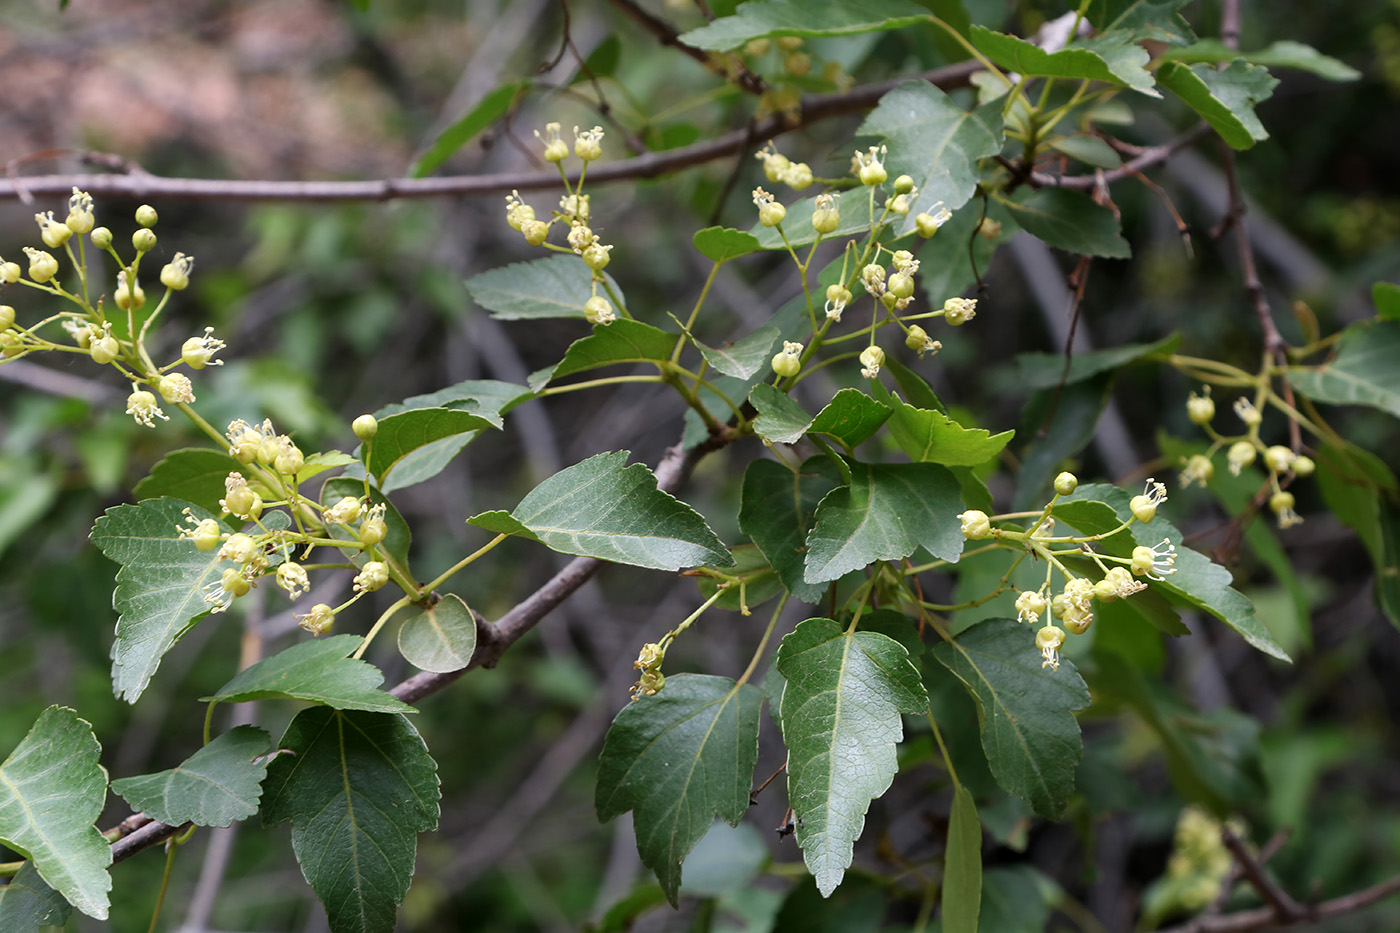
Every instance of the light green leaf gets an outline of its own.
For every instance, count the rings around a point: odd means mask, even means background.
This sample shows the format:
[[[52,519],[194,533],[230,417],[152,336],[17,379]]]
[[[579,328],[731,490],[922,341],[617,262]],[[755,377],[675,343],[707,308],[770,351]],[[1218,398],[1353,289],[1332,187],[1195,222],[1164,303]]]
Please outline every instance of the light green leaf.
[[[1190,0],[1100,0],[1092,5],[1089,17],[1101,33],[1113,33],[1118,37],[1133,41],[1150,40],[1170,45],[1187,45],[1195,39],[1194,32],[1177,10]]]
[[[1006,431],[993,436],[987,430],[966,428],[941,411],[914,407],[902,401],[898,396],[886,393],[882,400],[892,410],[889,422],[890,436],[913,461],[936,463],[946,466],[977,466],[997,455],[1014,436],[1015,431]]]
[[[41,878],[32,861],[27,861],[9,882],[0,891],[0,928],[11,933],[41,933],[41,928],[48,927],[64,928],[71,914],[71,906]]]
[[[2,553],[45,515],[54,503],[64,485],[60,470],[52,466],[46,469],[31,457],[2,457],[0,461],[0,553]]]
[[[226,494],[225,480],[230,472],[241,471],[246,468],[228,453],[202,448],[187,448],[170,452],[153,466],[150,473],[137,484],[132,493],[139,500],[162,497],[170,497],[194,504],[217,516],[221,511],[220,501]]]
[[[1019,202],[1009,202],[1006,206],[1020,227],[1050,245],[1076,254],[1112,258],[1131,258],[1131,247],[1121,236],[1120,223],[1110,208],[1097,204],[1086,194],[1056,187],[1044,187]]]
[[[869,802],[881,796],[890,786],[897,767],[895,747],[903,738],[902,714],[924,713],[928,700],[918,672],[901,643],[875,631],[847,631],[830,619],[814,618],[803,622],[781,642],[774,664],[787,680],[780,708],[783,738],[788,748],[787,766],[789,799],[797,818],[796,838],[821,893],[827,896],[837,887],[852,859],[854,841],[860,836]]]
[[[714,226],[697,231],[693,237],[693,243],[696,249],[708,258],[717,263],[722,263],[762,249],[761,244],[752,234],[737,229]]]
[[[821,499],[841,483],[832,462],[824,456],[815,456],[803,463],[797,473],[772,460],[756,459],[747,466],[742,486],[739,525],[741,531],[752,539],[777,573],[784,586],[798,599],[808,603],[817,603],[825,589],[823,585],[806,583],[803,578],[807,534],[812,526],[816,509]]]
[[[427,151],[416,160],[408,172],[410,177],[421,178],[430,174],[471,140],[495,121],[510,112],[519,96],[531,85],[528,81],[508,81],[488,92],[473,108],[442,131]]]
[[[378,547],[402,565],[407,565],[407,557],[411,542],[411,532],[406,522],[393,504],[377,489],[370,487],[370,504],[374,506],[383,505],[385,509],[383,517],[386,525],[386,536]],[[345,497],[363,498],[364,488],[362,480],[349,477],[338,477],[328,480],[323,486],[321,492],[321,503],[325,506],[330,506]],[[368,560],[363,551],[356,549],[341,549],[343,553],[359,567]]]
[[[361,448],[369,452],[365,460],[366,468],[382,483],[398,463],[410,454],[427,445],[447,438],[501,426],[499,416],[484,415],[451,408],[424,408],[409,410],[380,419],[378,431],[370,443]]]
[[[1400,418],[1400,366],[1395,365],[1400,356],[1400,321],[1381,320],[1352,325],[1345,330],[1337,344],[1335,355],[1328,361],[1315,367],[1289,369],[1288,378],[1295,388],[1316,402],[1368,405]]]
[[[1066,371],[1064,355],[1059,353],[1024,353],[1016,355],[1016,385],[1034,389],[1051,388],[1063,382],[1068,384],[1079,382],[1101,373],[1114,372],[1127,365],[1138,362],[1163,360],[1176,351],[1181,341],[1180,334],[1174,334],[1150,344],[1127,344],[1107,349],[1074,354]]]
[[[697,512],[683,502],[657,488],[654,474],[643,464],[626,465],[628,451],[599,454],[554,475],[530,492],[510,515],[554,551],[670,571],[701,565],[730,566],[734,563],[727,549]]]
[[[1267,132],[1256,116],[1254,106],[1270,97],[1278,82],[1263,68],[1237,60],[1220,72],[1205,64],[1190,66],[1168,61],[1157,72],[1157,82],[1175,93],[1212,126],[1226,143],[1237,150],[1243,150],[1268,137]]]
[[[547,384],[564,376],[608,365],[630,362],[660,362],[668,359],[682,335],[664,331],[650,325],[626,319],[619,319],[608,325],[595,325],[591,335],[572,342],[560,363],[531,374],[529,383],[532,390],[538,392]]]
[[[1153,77],[1144,69],[1150,58],[1148,52],[1123,35],[1112,35],[1091,39],[1054,52],[1049,52],[1021,38],[996,32],[979,25],[972,25],[970,32],[971,42],[985,55],[1002,68],[1026,76],[1060,77],[1093,80],[1129,87],[1151,97],[1161,97],[1153,86]]]
[[[421,670],[440,673],[462,669],[469,663],[476,647],[477,633],[475,618],[466,603],[456,594],[446,594],[433,608],[418,610],[403,623],[398,636],[399,649],[404,658]]]
[[[177,767],[160,772],[112,781],[112,789],[134,808],[165,824],[178,826],[188,821],[200,826],[227,826],[256,812],[262,794],[261,783],[267,772],[267,762],[261,759],[271,747],[271,737],[263,730],[245,724],[218,736]]]
[[[786,205],[786,215],[780,227],[766,227],[756,222],[749,232],[759,243],[761,249],[772,251],[785,251],[790,247],[809,245],[817,241],[819,236],[812,224],[812,217],[816,209],[816,195]],[[840,212],[839,224],[835,230],[821,237],[825,241],[835,241],[847,236],[869,233],[872,219],[865,203],[861,202]],[[877,206],[875,217],[879,216],[882,206]],[[803,309],[805,314],[805,301],[799,296]],[[785,233],[788,240],[782,239]]]
[[[752,39],[770,36],[789,35],[810,37],[847,35],[898,29],[929,19],[928,10],[909,0],[803,0],[796,2],[781,0],[755,0],[741,5],[734,15],[718,19],[705,26],[686,32],[679,37],[681,42],[694,48],[724,51],[735,49]]]
[[[107,919],[111,881],[107,869],[112,861],[110,845],[93,824],[103,810],[108,775],[98,762],[101,750],[90,724],[65,707],[51,706],[45,710],[0,768],[0,841],[32,861],[42,880],[80,911],[97,919]]]
[[[313,707],[296,715],[278,744],[294,754],[278,756],[270,765],[263,799],[263,821],[268,827],[290,819],[294,851],[304,876],[325,907],[332,933],[391,933],[396,923],[396,909],[407,893],[414,869],[417,833],[437,828],[440,792],[436,766],[419,734],[404,716]]]
[[[584,305],[592,295],[592,270],[577,256],[559,254],[528,262],[516,263],[490,270],[466,280],[466,289],[476,303],[491,311],[496,319],[509,320],[556,318],[582,318]],[[614,294],[622,294],[616,282],[607,276]]]
[[[468,524],[494,534],[505,534],[523,537],[536,542],[542,543],[541,539],[522,523],[505,510],[492,510],[474,515],[467,520]]]
[[[851,462],[851,486],[838,488],[824,498],[816,511],[816,523],[808,537],[804,579],[808,583],[826,583],[878,560],[899,560],[922,547],[938,558],[956,562],[965,544],[956,515],[962,511],[959,482],[945,467],[929,463],[895,464],[870,464]]]
[[[991,770],[1001,787],[1029,802],[1037,813],[1052,820],[1061,817],[1074,784],[1075,771],[1083,752],[1080,731],[1072,711],[1089,705],[1090,693],[1071,662],[1061,659],[1058,671],[1042,667],[1043,660],[1034,643],[1035,629],[1008,619],[986,619],[975,624],[953,639],[934,646],[933,657],[959,678],[977,702],[983,747]]]
[[[977,933],[982,891],[982,833],[975,802],[971,793],[966,787],[959,785],[955,790],[947,837],[942,904],[943,933]]]
[[[766,441],[773,443],[795,444],[805,434],[813,420],[794,400],[771,384],[759,383],[753,387],[748,398],[758,412],[753,424],[754,430]]]
[[[1252,64],[1274,69],[1288,68],[1306,71],[1331,81],[1353,81],[1361,78],[1361,72],[1336,59],[1321,53],[1307,45],[1291,40],[1276,41],[1264,49],[1252,52],[1243,52],[1230,48],[1218,39],[1203,39],[1186,47],[1168,51],[1166,57],[1186,64],[1231,62],[1240,59]]]
[[[780,334],[777,327],[765,326],[737,341],[720,347],[714,347],[695,341],[702,354],[711,367],[725,375],[741,379],[748,379],[760,371],[769,361],[769,351]]]
[[[519,405],[534,398],[534,394],[525,386],[497,380],[466,380],[427,394],[409,397],[400,402],[385,406],[373,414],[380,419],[409,410],[423,408],[459,408],[495,421]]]
[[[1127,531],[1105,539],[1096,545],[1098,551],[1120,557],[1130,557],[1134,546],[1155,547],[1165,542],[1175,548],[1174,572],[1150,584],[1215,616],[1235,630],[1251,645],[1274,658],[1285,661],[1291,660],[1255,615],[1250,601],[1231,587],[1232,577],[1229,571],[1195,550],[1181,547],[1181,532],[1159,514],[1152,522],[1145,524],[1134,520],[1129,505],[1131,494],[1114,486],[1090,484],[1080,486],[1071,496],[1060,498],[1052,513],[1086,534],[1098,534],[1112,530],[1125,521],[1130,521]]]
[[[644,864],[654,871],[670,903],[677,903],[684,859],[709,830],[716,814],[734,825],[747,813],[758,749],[758,731],[763,695],[756,687],[713,675],[680,674],[669,677],[660,692],[623,707],[609,730],[601,756],[595,801],[598,819],[604,822],[632,809],[638,850]]]
[[[1121,156],[1100,137],[1087,135],[1073,135],[1054,138],[1046,143],[1052,148],[1087,165],[1099,168],[1111,169],[1118,168],[1122,162]]]
[[[819,433],[833,437],[850,451],[875,434],[890,416],[889,408],[857,389],[848,387],[838,391],[832,399],[816,416],[809,429],[813,433]]]
[[[202,697],[201,701],[236,702],[270,699],[288,699],[312,702],[344,710],[348,709],[381,712],[415,712],[414,708],[378,688],[384,678],[379,669],[364,661],[347,657],[363,641],[359,635],[345,634],[300,642],[271,657],[254,664],[238,674],[213,695]]]
[[[1400,285],[1388,282],[1379,281],[1373,284],[1372,291],[1373,304],[1375,305],[1378,317],[1391,321],[1400,321]]]

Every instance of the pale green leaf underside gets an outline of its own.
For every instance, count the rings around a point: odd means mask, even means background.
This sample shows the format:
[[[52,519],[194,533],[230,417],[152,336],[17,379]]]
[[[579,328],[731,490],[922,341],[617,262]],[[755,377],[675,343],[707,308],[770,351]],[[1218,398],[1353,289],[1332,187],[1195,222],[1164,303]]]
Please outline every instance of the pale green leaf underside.
[[[1186,47],[1169,51],[1166,57],[1185,63],[1220,63],[1242,59],[1251,64],[1272,68],[1288,68],[1306,71],[1333,81],[1356,81],[1362,76],[1360,72],[1335,58],[1328,56],[1305,44],[1289,40],[1277,41],[1258,51],[1242,52],[1230,48],[1218,39],[1204,39]]]
[[[778,327],[766,326],[732,343],[713,347],[697,341],[697,346],[710,366],[725,375],[741,379],[748,379],[761,370],[769,361],[769,353],[780,334]]]
[[[438,673],[453,671],[466,667],[470,661],[477,643],[477,630],[474,616],[465,602],[456,594],[447,594],[434,607],[417,611],[402,623],[398,638],[398,646],[405,659],[421,670]]]
[[[734,49],[752,39],[770,36],[791,35],[811,37],[845,35],[899,29],[929,18],[928,10],[909,0],[802,0],[795,2],[780,0],[757,0],[742,4],[734,14],[683,34],[679,41],[695,48],[724,51]]]
[[[753,424],[754,430],[766,441],[773,443],[795,444],[805,434],[814,419],[799,404],[777,388],[767,383],[759,383],[750,391],[749,400],[758,412]]]
[[[405,411],[379,420],[377,433],[368,446],[366,468],[382,481],[399,464],[412,453],[428,445],[451,437],[475,433],[488,428],[501,428],[500,417],[491,412],[479,413],[452,408],[423,408]]]
[[[325,638],[302,641],[243,670],[211,696],[201,697],[203,701],[236,702],[269,699],[293,699],[328,705],[335,708],[385,712],[415,712],[414,708],[378,688],[384,675],[370,663],[347,656],[357,648],[362,640],[359,635],[345,634]]]
[[[511,264],[485,272],[466,280],[466,289],[476,303],[491,311],[497,319],[511,320],[574,317],[582,318],[584,305],[592,295],[592,271],[578,256],[558,254],[534,261]],[[621,294],[614,280],[607,276],[614,294]]]
[[[123,797],[133,808],[169,825],[179,825],[188,821],[200,826],[227,826],[256,812],[262,792],[261,783],[267,772],[267,762],[259,760],[271,747],[271,737],[261,729],[245,725],[218,736],[177,767],[164,771],[112,781],[112,790]]]

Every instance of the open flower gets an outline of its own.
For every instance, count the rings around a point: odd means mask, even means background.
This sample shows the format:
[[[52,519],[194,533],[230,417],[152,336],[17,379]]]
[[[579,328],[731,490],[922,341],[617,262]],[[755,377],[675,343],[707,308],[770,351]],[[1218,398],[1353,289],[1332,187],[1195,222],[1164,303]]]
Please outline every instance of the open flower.
[[[1036,637],[1036,644],[1043,656],[1042,669],[1047,667],[1058,671],[1059,663],[1059,650],[1065,639],[1065,631],[1053,625],[1046,625],[1038,631]]]
[[[1165,537],[1162,542],[1152,548],[1141,546],[1135,547],[1132,553],[1130,567],[1133,574],[1139,576],[1145,576],[1152,580],[1162,581],[1167,576],[1175,573],[1174,563],[1176,558],[1176,547]]]

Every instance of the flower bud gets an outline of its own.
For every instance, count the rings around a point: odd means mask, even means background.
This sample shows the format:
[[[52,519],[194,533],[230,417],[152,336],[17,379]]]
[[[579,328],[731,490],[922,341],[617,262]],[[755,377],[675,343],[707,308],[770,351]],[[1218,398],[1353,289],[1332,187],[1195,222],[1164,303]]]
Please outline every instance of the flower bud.
[[[979,510],[969,510],[956,516],[961,520],[961,532],[966,538],[975,540],[990,537],[992,533],[989,516],[984,512]]]
[[[1198,483],[1204,487],[1214,476],[1214,464],[1209,458],[1203,455],[1197,454],[1186,459],[1184,468],[1181,474],[1181,486],[1186,487],[1194,483]]]
[[[1156,510],[1156,504],[1147,495],[1136,495],[1130,501],[1130,510],[1137,520],[1144,523],[1149,523],[1155,518]]]
[[[348,496],[341,499],[331,507],[326,509],[323,515],[324,520],[329,524],[349,524],[357,521],[360,516],[362,507],[359,498]]]
[[[596,126],[589,130],[581,132],[575,126],[575,154],[583,161],[590,162],[599,158],[602,154],[601,145],[601,140],[604,136],[604,132],[601,126]]]
[[[1092,613],[1081,616],[1063,619],[1065,628],[1071,633],[1078,635],[1083,634],[1089,629],[1093,621]]]
[[[973,319],[976,314],[975,309],[978,299],[950,298],[945,303],[943,308],[945,321],[952,326],[960,326]]]
[[[7,358],[13,358],[25,352],[26,348],[23,343],[23,338],[13,330],[0,331],[0,352]]]
[[[41,238],[45,245],[52,249],[60,248],[67,242],[74,232],[65,224],[58,222],[54,217],[52,211],[34,214],[41,231]]]
[[[826,235],[833,233],[840,226],[840,214],[835,197],[828,195],[820,195],[817,200],[817,204],[812,217],[812,223],[814,228],[819,234]]]
[[[1203,390],[1203,394],[1199,396],[1193,392],[1187,400],[1187,411],[1189,420],[1198,425],[1206,425],[1212,421],[1215,413],[1215,405],[1210,396],[1210,389],[1208,385]]]
[[[0,305],[0,331],[6,330],[12,326],[15,320],[15,310],[12,306],[6,305]]]
[[[149,205],[142,205],[137,210],[135,214],[135,219],[137,223],[146,228],[153,227],[158,221],[158,215],[155,209]]]
[[[595,242],[583,250],[581,256],[586,265],[595,272],[604,269],[609,263],[611,246],[604,246]]]
[[[795,376],[801,369],[801,361],[799,356],[785,352],[779,352],[771,359],[771,367],[780,377],[789,378]]]
[[[1106,577],[1094,584],[1094,596],[1102,602],[1112,602],[1118,598],[1118,588],[1114,580]]]
[[[803,45],[803,38],[799,36],[781,36],[776,39],[777,46],[780,50],[789,52],[794,51]]]
[[[211,363],[213,355],[226,346],[224,342],[212,337],[213,327],[207,327],[203,336],[197,336],[189,338],[182,344],[181,359],[186,365],[195,370],[201,370]],[[222,365],[222,361],[213,361],[213,365]]]
[[[606,297],[595,295],[586,302],[584,308],[584,316],[591,323],[597,325],[609,325],[617,318],[612,305]]]
[[[376,435],[378,428],[377,420],[373,415],[366,414],[356,417],[352,423],[352,432],[363,442],[371,439]]]
[[[1288,471],[1292,465],[1295,458],[1293,452],[1287,447],[1280,445],[1275,445],[1267,448],[1264,454],[1264,461],[1269,471],[1275,473],[1283,473]]]
[[[1066,471],[1058,474],[1054,481],[1053,487],[1056,493],[1060,495],[1068,495],[1074,492],[1078,484],[1078,479],[1074,474]]]
[[[301,450],[294,445],[289,445],[280,451],[274,461],[274,467],[279,474],[289,477],[293,477],[302,470],[305,464],[304,456]]]
[[[549,225],[542,221],[531,219],[522,223],[521,231],[527,244],[534,246],[539,246],[547,240],[549,232]]]
[[[1293,471],[1297,476],[1304,477],[1311,475],[1315,470],[1315,462],[1310,458],[1303,455],[1297,455],[1292,462],[1292,467]]]
[[[301,627],[315,636],[327,634],[332,630],[334,623],[334,610],[328,604],[323,603],[314,605],[308,614],[295,617]]]
[[[118,272],[118,283],[114,293],[114,302],[120,310],[127,310],[133,307],[138,310],[144,305],[146,300],[144,291],[138,283],[135,287],[134,291],[130,288],[125,271]]]
[[[243,485],[227,491],[225,498],[220,501],[226,511],[238,518],[255,522],[261,515],[263,508],[263,502],[261,496],[247,485]]]
[[[877,376],[885,361],[885,354],[881,347],[871,345],[861,352],[859,360],[862,365],[862,376],[869,379]]]
[[[1001,235],[1002,227],[1001,222],[990,218],[983,218],[980,223],[977,231],[984,239],[994,242]]]
[[[107,249],[111,246],[112,240],[112,233],[110,229],[104,226],[97,227],[91,232],[90,237],[93,244],[99,249]]]
[[[883,165],[882,158],[886,151],[884,147],[871,147],[863,153],[858,151],[855,156],[856,168],[856,173],[862,185],[873,187],[884,183],[889,176]]]
[[[310,583],[307,571],[299,564],[293,561],[287,561],[278,566],[276,573],[276,584],[287,593],[290,599],[294,600],[309,589]]]
[[[753,57],[761,56],[767,53],[770,47],[770,40],[766,37],[762,38],[754,39],[748,41],[743,48],[744,54]]]
[[[173,290],[182,290],[188,287],[194,259],[181,252],[177,252],[172,260],[162,268],[159,279],[162,284]]]
[[[1295,502],[1295,498],[1293,494],[1285,490],[1275,493],[1271,496],[1269,502],[1270,508],[1275,514],[1280,514],[1293,509]]]
[[[389,576],[387,565],[379,561],[371,561],[366,563],[353,580],[353,589],[357,592],[374,592],[381,588],[388,582]]]
[[[1241,470],[1251,465],[1256,457],[1256,449],[1250,442],[1241,440],[1235,443],[1230,447],[1227,453],[1227,458],[1232,475],[1239,475]]]
[[[775,201],[767,201],[759,206],[759,219],[761,224],[766,227],[774,227],[781,223],[786,215],[786,207],[780,203]]]
[[[165,401],[173,404],[182,403],[190,403],[195,401],[191,380],[182,373],[169,373],[158,378],[156,387]]]
[[[810,166],[804,162],[791,163],[787,171],[781,175],[781,180],[791,188],[800,191],[808,187],[813,183],[814,179]]]
[[[951,213],[945,208],[941,207],[933,213],[923,212],[917,215],[915,219],[916,229],[919,235],[925,239],[930,238],[936,234],[939,228],[951,219]]]
[[[893,187],[896,194],[907,194],[913,191],[915,187],[914,181],[910,175],[902,174],[895,179]]]
[[[382,542],[387,532],[387,527],[382,515],[382,509],[376,514],[373,510],[361,525],[359,533],[359,537],[362,543],[368,546],[373,546]]]
[[[58,272],[58,262],[53,256],[45,251],[24,247],[24,251],[29,259],[29,274],[32,280],[39,284],[48,283]]]
[[[853,297],[851,291],[843,285],[838,283],[838,284],[829,285],[825,293],[826,301],[834,305],[844,306],[849,304]]]
[[[228,567],[223,573],[221,579],[221,585],[224,591],[234,598],[241,597],[249,592],[251,585],[238,569]]]
[[[219,545],[221,538],[221,527],[215,519],[207,518],[199,521],[194,530],[189,536],[197,549],[202,552],[206,552],[212,550]]]
[[[903,271],[890,274],[887,284],[887,294],[892,294],[896,300],[910,298],[914,292],[914,281],[913,276]]]
[[[255,560],[261,554],[261,549],[253,537],[245,533],[235,533],[227,539],[218,554],[219,560],[228,561],[241,565],[246,565]]]
[[[784,61],[785,70],[790,74],[796,77],[806,76],[811,70],[811,57],[804,52],[793,52]]]
[[[140,253],[144,253],[153,249],[157,242],[157,235],[151,230],[146,228],[142,228],[133,233],[132,240],[133,247]]]
[[[154,418],[169,419],[159,407],[154,394],[145,390],[134,388],[132,393],[128,396],[126,413],[132,416],[140,424],[147,427],[154,427]]]
[[[920,351],[924,350],[929,342],[928,334],[920,325],[912,325],[909,329],[906,336],[905,343],[906,347],[912,350]]]
[[[18,263],[11,261],[0,263],[0,282],[7,284],[12,284],[20,279],[22,272],[21,268]]]
[[[1018,621],[1029,623],[1037,621],[1039,617],[1047,608],[1047,601],[1040,592],[1027,590],[1022,592],[1018,597],[1015,603],[1018,615]]]

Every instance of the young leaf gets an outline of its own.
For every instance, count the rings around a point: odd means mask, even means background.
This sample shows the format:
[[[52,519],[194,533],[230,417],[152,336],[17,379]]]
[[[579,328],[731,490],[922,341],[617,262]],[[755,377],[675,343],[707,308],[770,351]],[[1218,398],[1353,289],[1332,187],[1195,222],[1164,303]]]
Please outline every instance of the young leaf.
[[[151,468],[151,472],[136,485],[132,493],[139,500],[162,497],[168,497],[183,500],[216,515],[222,510],[219,502],[226,494],[225,480],[229,473],[246,469],[236,459],[224,452],[200,448],[173,450]]]
[[[927,696],[917,670],[902,644],[876,631],[847,631],[830,619],[816,618],[804,621],[781,642],[774,664],[787,680],[779,712],[787,754],[789,799],[797,818],[796,838],[821,893],[828,896],[839,884],[852,859],[854,841],[860,836],[870,801],[879,797],[890,787],[897,767],[895,747],[903,738],[902,714],[919,714],[927,709]]]
[[[378,431],[371,443],[360,449],[369,451],[365,461],[366,468],[382,483],[394,467],[410,454],[427,445],[444,439],[469,433],[474,434],[488,428],[501,428],[499,416],[493,417],[450,408],[424,408],[410,410],[380,419]]]
[[[747,466],[742,486],[739,525],[741,531],[750,537],[778,574],[784,586],[798,599],[808,603],[817,603],[825,589],[823,585],[805,583],[803,579],[805,541],[819,503],[824,496],[840,484],[840,479],[830,461],[825,456],[815,456],[804,462],[797,473],[772,460],[756,459]]]
[[[405,659],[421,670],[438,673],[453,671],[466,667],[475,651],[477,634],[475,618],[466,603],[456,594],[447,594],[432,608],[417,611],[403,623],[398,636],[398,646]]]
[[[1176,350],[1182,340],[1179,334],[1173,334],[1151,344],[1127,344],[1107,349],[1073,354],[1066,374],[1065,359],[1063,353],[1024,353],[1016,355],[1016,385],[1034,389],[1051,388],[1063,381],[1066,385],[1079,382],[1101,373],[1112,372],[1135,362],[1164,359]]]
[[[313,707],[296,715],[278,744],[294,754],[278,756],[269,766],[262,809],[265,826],[291,820],[293,848],[305,878],[325,906],[332,933],[389,933],[395,928],[396,910],[407,892],[414,869],[417,833],[437,828],[440,792],[436,766],[419,734],[404,716]]]
[[[449,158],[492,123],[510,111],[521,93],[529,87],[529,82],[517,80],[500,85],[486,94],[472,109],[442,131],[427,151],[416,160],[410,169],[409,177],[421,178],[430,174]]]
[[[993,436],[987,430],[966,428],[942,411],[917,408],[886,392],[882,399],[892,412],[889,422],[890,436],[913,461],[936,463],[946,466],[978,466],[999,453],[1014,436],[1015,431],[1005,431]]]
[[[804,0],[800,3],[790,3],[783,0],[756,0],[742,5],[735,14],[715,20],[707,25],[682,34],[678,40],[694,48],[723,51],[734,49],[753,39],[769,36],[790,35],[811,37],[845,35],[899,29],[929,18],[928,11],[910,0]]]
[[[1252,64],[1272,68],[1290,68],[1309,72],[1325,79],[1335,81],[1353,81],[1361,78],[1361,72],[1332,57],[1323,54],[1308,45],[1289,40],[1277,41],[1259,51],[1243,52],[1230,48],[1218,39],[1204,39],[1184,48],[1170,50],[1165,57],[1188,64],[1229,62],[1240,59]]]
[[[848,449],[852,449],[871,437],[890,416],[889,409],[858,389],[848,387],[838,391],[832,399],[818,414],[810,426],[809,431],[832,436]]]
[[[1190,66],[1168,61],[1157,72],[1157,82],[1175,93],[1212,126],[1226,143],[1237,150],[1244,150],[1269,136],[1254,111],[1254,105],[1269,98],[1278,82],[1263,68],[1237,60],[1220,72],[1205,64]]]
[[[51,927],[64,928],[71,914],[71,905],[42,879],[32,861],[27,861],[5,887],[0,887],[0,928],[11,933],[41,933],[42,928]]]
[[[642,464],[625,465],[628,451],[599,454],[553,475],[528,494],[510,515],[553,551],[669,571],[700,565],[732,566],[733,558],[702,517],[689,506],[657,488],[655,476]]]
[[[638,850],[644,864],[654,871],[671,905],[677,904],[683,860],[709,830],[716,814],[734,825],[747,813],[758,749],[758,733],[762,694],[756,687],[713,675],[680,674],[669,677],[660,692],[623,707],[609,730],[601,756],[595,803],[599,820],[604,822],[632,809]]]
[[[261,783],[267,772],[267,763],[259,759],[271,748],[271,738],[264,730],[244,724],[218,736],[177,767],[161,772],[112,781],[112,790],[124,798],[133,808],[169,825],[180,825],[188,821],[200,826],[227,826],[256,812],[262,792]]]
[[[112,861],[110,845],[94,825],[103,808],[106,797],[107,774],[98,762],[101,749],[89,723],[79,718],[73,710],[53,705],[45,710],[0,768],[0,841],[29,859],[44,882],[82,912],[99,920],[107,919],[111,881],[107,870]]]
[[[768,383],[759,383],[753,387],[748,398],[758,412],[753,424],[755,430],[766,442],[792,444],[800,440],[814,420],[789,396]]]
[[[1006,206],[1019,226],[1050,245],[1077,254],[1113,258],[1131,258],[1131,247],[1121,236],[1119,222],[1111,209],[1095,203],[1088,195],[1056,187],[1045,187],[1018,203],[1010,202]]]
[[[300,642],[271,657],[258,662],[238,674],[213,695],[202,697],[201,701],[238,702],[267,699],[293,699],[328,705],[335,708],[382,712],[415,712],[413,707],[378,689],[384,675],[370,663],[347,657],[363,641],[359,635],[346,634]]]
[[[1381,320],[1352,325],[1341,334],[1334,358],[1318,366],[1290,369],[1288,378],[1295,388],[1313,400],[1335,404],[1359,404],[1371,406],[1400,418],[1400,368],[1394,364],[1400,356],[1400,321]]]
[[[1009,619],[984,619],[950,640],[933,647],[933,656],[962,682],[978,703],[983,746],[992,773],[1003,788],[1029,802],[1039,815],[1058,820],[1073,789],[1076,767],[1082,755],[1081,733],[1071,710],[1083,708],[1091,702],[1088,690],[1070,661],[1061,659],[1058,671],[1043,668],[1041,656],[1034,647],[1034,630]]]
[[[578,256],[558,254],[534,261],[511,264],[485,272],[466,280],[466,289],[476,303],[493,312],[493,316],[502,320],[584,317],[584,305],[592,295],[592,271]],[[615,281],[607,277],[616,294],[622,294]]]
[[[710,366],[721,373],[739,379],[748,379],[760,371],[769,362],[769,353],[780,332],[776,327],[765,326],[738,340],[720,347],[712,347],[697,340],[695,343]]]
[[[572,342],[560,363],[532,374],[529,380],[531,389],[536,392],[552,381],[564,376],[608,365],[629,362],[659,362],[668,359],[681,335],[664,331],[650,325],[621,318],[608,325],[595,325],[592,335]]]
[[[943,933],[977,933],[982,889],[982,830],[973,796],[966,787],[959,785],[955,790],[947,837],[942,905]]]
[[[823,499],[816,512],[816,523],[807,540],[804,580],[809,583],[825,583],[878,560],[898,560],[923,547],[936,557],[956,563],[964,544],[956,515],[962,511],[959,482],[944,467],[928,463],[898,464],[869,464],[851,462],[852,481],[849,487],[839,487]]]
[[[1129,87],[1151,97],[1161,97],[1153,86],[1153,78],[1144,68],[1150,58],[1148,52],[1123,35],[1101,37],[1053,52],[1049,52],[1021,38],[996,32],[975,24],[970,31],[970,39],[981,52],[1002,68],[1024,75],[1095,80]]]
[[[735,229],[715,226],[697,231],[693,237],[693,243],[696,249],[708,258],[717,263],[722,263],[762,249],[758,240],[752,234]]]

